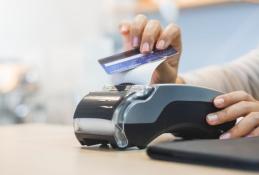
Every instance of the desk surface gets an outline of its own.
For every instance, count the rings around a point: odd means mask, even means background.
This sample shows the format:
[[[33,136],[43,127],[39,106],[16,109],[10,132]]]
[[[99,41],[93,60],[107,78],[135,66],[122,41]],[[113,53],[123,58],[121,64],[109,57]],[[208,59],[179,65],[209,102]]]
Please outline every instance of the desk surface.
[[[79,174],[86,175],[94,174],[113,175],[141,174],[156,175],[160,174],[164,175],[171,174],[188,174],[199,175],[204,174],[217,175],[222,174],[227,175],[252,174],[256,174],[256,173],[219,168],[177,163],[152,160],[146,155],[145,150],[131,150],[125,151],[101,150],[96,147],[86,148],[82,149],[74,136],[72,127],[56,125],[48,125],[31,124],[25,125],[4,126],[0,127],[0,136],[1,140],[0,147],[0,175],[48,175],[75,175]]]

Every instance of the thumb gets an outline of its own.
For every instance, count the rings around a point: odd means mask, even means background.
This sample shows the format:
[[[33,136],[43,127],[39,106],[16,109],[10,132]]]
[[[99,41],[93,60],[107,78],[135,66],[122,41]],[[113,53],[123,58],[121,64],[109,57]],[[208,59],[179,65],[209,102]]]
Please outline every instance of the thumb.
[[[153,73],[151,80],[151,84],[162,83],[175,83],[177,75],[177,67],[172,67],[166,60],[160,64]]]

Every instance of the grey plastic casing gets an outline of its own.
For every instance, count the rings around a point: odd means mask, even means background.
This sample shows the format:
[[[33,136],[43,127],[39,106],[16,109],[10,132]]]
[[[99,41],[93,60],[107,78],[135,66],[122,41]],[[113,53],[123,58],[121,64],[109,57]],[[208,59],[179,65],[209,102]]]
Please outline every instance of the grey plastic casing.
[[[124,113],[127,117],[123,118],[125,123],[152,123],[156,121],[164,107],[169,103],[173,101],[195,101],[208,102],[212,102],[214,98],[222,93],[218,91],[202,87],[188,85],[168,84],[160,84],[158,85],[152,85],[148,86],[150,91],[152,91],[146,99],[142,99],[134,98],[128,106]]]
[[[125,133],[125,125],[138,124],[152,124],[156,123],[165,107],[172,102],[184,101],[185,102],[207,102],[212,103],[214,98],[223,93],[212,89],[188,85],[166,84],[157,84],[148,86],[140,85],[135,85],[131,86],[125,91],[127,92],[119,104],[114,110],[111,120],[104,119],[100,116],[81,116],[85,114],[80,112],[79,108],[77,108],[74,118],[74,125],[75,133],[81,144],[85,144],[81,140],[93,139],[98,140],[99,138],[107,140],[114,139],[118,148],[125,148],[129,146],[129,141],[127,137],[129,133]],[[98,103],[100,97],[96,96],[86,95],[80,103],[82,103],[80,110],[85,105],[89,104],[88,99],[94,100]],[[101,93],[103,93],[112,91],[107,89]],[[115,97],[104,98],[108,100]],[[175,125],[175,123],[171,123],[170,125]],[[115,106],[109,106],[113,108]],[[156,131],[159,133],[162,131]]]

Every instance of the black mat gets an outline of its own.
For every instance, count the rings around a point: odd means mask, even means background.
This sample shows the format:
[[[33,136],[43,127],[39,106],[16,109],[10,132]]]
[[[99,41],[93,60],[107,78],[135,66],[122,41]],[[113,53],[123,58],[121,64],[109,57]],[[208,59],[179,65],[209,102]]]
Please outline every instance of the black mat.
[[[255,137],[251,138],[245,138],[226,140],[204,140],[182,141],[177,141],[165,143],[162,143],[148,147],[147,152],[150,157],[155,159],[171,161],[182,162],[194,164],[201,164],[213,166],[227,167],[230,168],[242,169],[259,171],[259,137]]]

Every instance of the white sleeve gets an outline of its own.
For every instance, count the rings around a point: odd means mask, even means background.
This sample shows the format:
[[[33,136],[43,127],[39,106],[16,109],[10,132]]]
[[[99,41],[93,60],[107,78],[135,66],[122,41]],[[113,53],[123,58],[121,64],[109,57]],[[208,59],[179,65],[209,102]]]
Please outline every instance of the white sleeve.
[[[259,48],[242,57],[228,64],[221,66],[212,66],[201,69],[181,75],[181,76],[187,84],[209,87],[226,93],[229,92],[239,90],[243,90],[247,92],[259,100]]]

